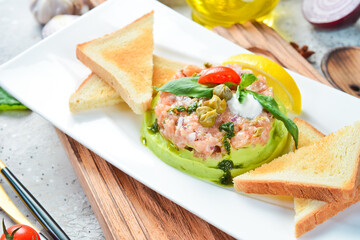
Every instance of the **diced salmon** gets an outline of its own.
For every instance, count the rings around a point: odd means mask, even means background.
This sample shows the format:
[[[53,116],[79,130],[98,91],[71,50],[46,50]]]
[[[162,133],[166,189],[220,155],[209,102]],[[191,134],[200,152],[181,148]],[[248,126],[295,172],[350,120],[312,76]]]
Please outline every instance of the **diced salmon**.
[[[190,77],[196,74],[201,72],[204,68],[198,67],[200,66],[192,65],[187,65],[186,67],[175,74],[172,78],[173,80],[185,77]]]
[[[206,157],[220,158],[227,153],[223,145],[225,133],[219,130],[219,126],[223,123],[230,122],[234,122],[234,130],[235,136],[230,139],[231,145],[235,150],[249,145],[253,145],[257,144],[264,145],[268,142],[272,125],[273,117],[270,113],[263,111],[256,119],[250,120],[233,113],[227,108],[224,113],[218,115],[216,122],[212,127],[204,127],[200,124],[196,112],[191,113],[172,111],[175,107],[183,106],[185,109],[196,101],[201,106],[206,99],[201,99],[183,96],[177,96],[171,93],[164,92],[160,92],[160,97],[155,109],[155,113],[157,117],[160,132],[164,138],[169,140],[180,149],[188,148],[194,151],[194,155],[205,159]],[[267,86],[265,77],[259,76],[259,80],[250,85],[248,89],[265,95],[272,96],[273,94],[272,88]],[[201,72],[202,68],[190,65],[174,76],[175,77],[191,76],[195,73]],[[239,70],[236,65],[238,73],[252,71],[245,69]]]

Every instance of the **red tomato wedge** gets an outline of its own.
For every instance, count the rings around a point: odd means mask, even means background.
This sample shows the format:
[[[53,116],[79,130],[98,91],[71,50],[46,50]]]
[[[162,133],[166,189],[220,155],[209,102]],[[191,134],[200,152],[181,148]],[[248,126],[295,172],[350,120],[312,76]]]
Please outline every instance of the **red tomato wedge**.
[[[227,82],[231,82],[237,84],[239,84],[241,80],[240,76],[232,69],[228,67],[222,66],[215,66],[217,67],[212,67],[204,70],[199,74],[201,75],[198,80],[198,83],[202,84],[207,83],[213,83],[222,84]]]

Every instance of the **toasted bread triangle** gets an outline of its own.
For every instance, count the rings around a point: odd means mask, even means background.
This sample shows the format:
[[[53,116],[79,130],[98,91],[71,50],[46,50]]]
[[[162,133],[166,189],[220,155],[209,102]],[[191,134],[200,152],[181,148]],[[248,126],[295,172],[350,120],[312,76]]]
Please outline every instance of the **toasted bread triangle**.
[[[74,112],[79,112],[94,108],[98,108],[115,105],[124,101],[116,92],[113,88],[104,81],[99,78],[95,73],[91,73],[81,84],[74,94],[72,94],[69,100],[69,105],[71,112],[76,113]]]
[[[69,100],[69,105],[71,112],[79,112],[95,108],[99,108],[103,107],[110,106],[124,102],[120,96],[111,86],[101,79],[95,74],[91,73],[89,77],[80,85],[76,92],[72,94]],[[152,85],[158,87],[162,86],[162,85],[171,80],[174,74],[179,71],[186,66],[185,64],[154,55],[153,58],[154,65],[153,68],[153,74]]]
[[[242,191],[248,193],[281,195],[287,195],[299,198],[306,198],[320,200],[330,202],[334,201],[343,202],[351,201],[354,197],[358,183],[358,179],[360,156],[360,121],[350,126],[343,128],[338,131],[327,136],[312,145],[301,148],[294,152],[285,155],[274,160],[268,164],[265,164],[254,170],[239,176],[234,179],[234,186],[238,191]]]
[[[103,37],[78,45],[76,51],[77,58],[97,75],[115,89],[115,90],[136,114],[142,114],[149,108],[152,97],[153,55],[153,12],[150,12],[132,23],[117,31]]]
[[[296,237],[300,237],[300,236],[314,228],[318,225],[324,222],[341,211],[347,208],[360,200],[360,186],[358,186],[355,196],[351,201],[347,202],[333,202],[329,203],[322,201],[310,199],[298,198],[294,198],[295,222],[295,233]],[[310,145],[326,136],[320,132],[304,120],[295,117],[294,121],[298,127],[299,131],[299,148],[304,147]]]
[[[324,222],[330,218],[334,216],[341,211],[360,201],[360,186],[358,186],[354,197],[350,201],[346,202],[330,202],[330,203],[322,201],[310,199],[296,198],[294,199],[295,215],[295,233],[296,237],[300,237],[300,236],[314,228],[318,225]]]

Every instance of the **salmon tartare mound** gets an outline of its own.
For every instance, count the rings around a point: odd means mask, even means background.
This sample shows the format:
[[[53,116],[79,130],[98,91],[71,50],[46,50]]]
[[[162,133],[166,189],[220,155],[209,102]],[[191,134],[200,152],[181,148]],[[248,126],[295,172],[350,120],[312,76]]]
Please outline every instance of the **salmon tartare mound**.
[[[224,185],[231,185],[233,178],[272,160],[286,152],[290,142],[290,134],[296,136],[296,125],[286,117],[286,111],[275,101],[273,88],[267,85],[265,77],[261,76],[255,76],[252,71],[238,65],[214,66],[214,67],[204,64],[205,68],[189,65],[174,75],[173,79],[160,87],[152,102],[150,110],[145,113],[142,130],[142,139],[144,144],[157,156],[163,161],[173,167],[194,176]]]
[[[158,101],[155,110],[159,131],[163,137],[172,142],[178,149],[186,149],[192,151],[196,157],[207,158],[209,157],[219,159],[227,153],[223,143],[226,132],[218,130],[221,124],[232,122],[234,125],[234,135],[229,141],[233,149],[239,149],[246,146],[259,144],[264,145],[268,142],[272,126],[273,116],[264,110],[254,119],[250,119],[242,117],[230,111],[229,107],[222,113],[217,116],[215,124],[210,127],[205,127],[200,124],[198,116],[196,112],[182,111],[178,110],[187,109],[192,106],[196,106],[201,107],[207,99],[181,96],[166,92],[160,92]],[[269,96],[273,96],[272,88],[266,85],[266,79],[262,76],[258,76],[258,80],[251,84],[247,89]],[[175,78],[188,77],[201,72],[201,68],[191,65],[175,75]],[[247,69],[242,69],[238,66],[229,66],[239,73],[252,73],[252,71]]]

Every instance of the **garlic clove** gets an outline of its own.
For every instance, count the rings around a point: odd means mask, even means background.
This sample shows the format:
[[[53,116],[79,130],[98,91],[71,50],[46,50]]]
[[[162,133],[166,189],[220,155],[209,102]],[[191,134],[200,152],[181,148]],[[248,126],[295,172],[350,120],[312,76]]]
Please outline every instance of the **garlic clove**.
[[[49,36],[63,28],[67,26],[80,17],[77,15],[58,15],[54,17],[43,27],[42,32],[42,38],[45,38]]]
[[[83,1],[81,0],[34,0],[31,5],[31,10],[35,17],[38,22],[42,24],[45,24],[56,15],[65,14],[80,14],[83,6]]]

